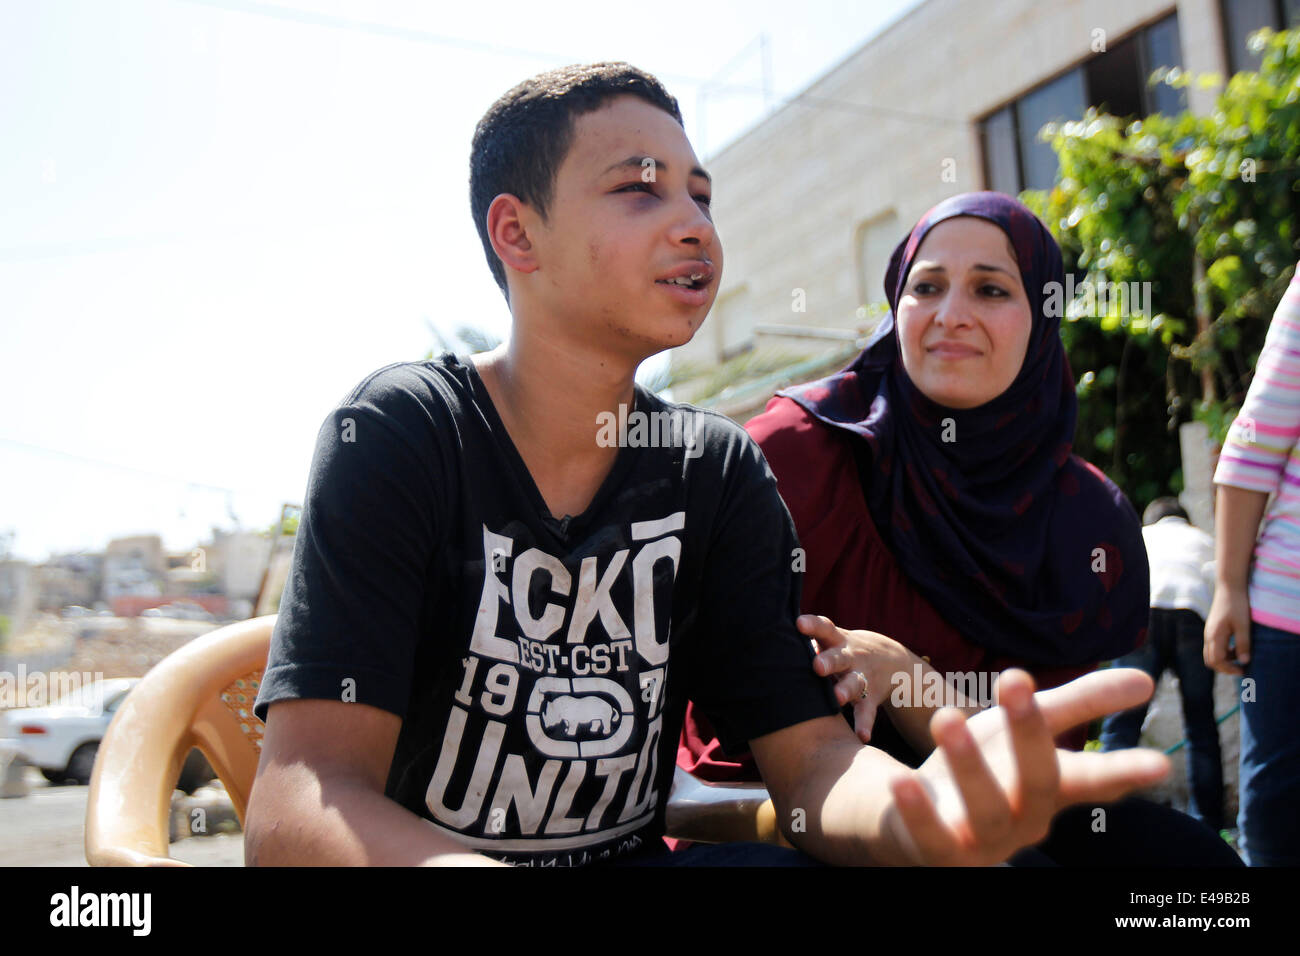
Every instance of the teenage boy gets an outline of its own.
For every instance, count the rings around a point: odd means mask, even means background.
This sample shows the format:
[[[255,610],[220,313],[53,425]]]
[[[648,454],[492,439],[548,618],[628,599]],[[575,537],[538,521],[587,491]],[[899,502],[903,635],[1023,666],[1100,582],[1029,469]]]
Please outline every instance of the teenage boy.
[[[701,325],[717,292],[723,255],[709,212],[711,185],[684,133],[678,105],[655,79],[622,63],[550,71],[518,85],[489,109],[475,132],[471,162],[471,205],[491,269],[513,312],[510,343],[485,356],[391,365],[366,378],[327,419],[319,435],[294,557],[255,711],[268,722],[247,821],[248,863],[414,864],[505,861],[549,865],[652,859],[661,853],[664,814],[685,701],[695,699],[729,744],[752,750],[789,840],[811,857],[830,863],[993,863],[1042,838],[1054,813],[1069,802],[1108,801],[1165,775],[1167,761],[1146,751],[1078,755],[1054,750],[1052,736],[1068,727],[1146,699],[1152,682],[1139,672],[1102,672],[1037,696],[1023,671],[1002,677],[1000,707],[967,720],[951,709],[935,716],[936,755],[915,771],[860,743],[812,668],[810,642],[796,630],[800,565],[792,523],[762,456],[742,428],[719,415],[667,404],[633,382],[644,358],[688,341]],[[780,848],[756,847],[733,862],[782,862]]]

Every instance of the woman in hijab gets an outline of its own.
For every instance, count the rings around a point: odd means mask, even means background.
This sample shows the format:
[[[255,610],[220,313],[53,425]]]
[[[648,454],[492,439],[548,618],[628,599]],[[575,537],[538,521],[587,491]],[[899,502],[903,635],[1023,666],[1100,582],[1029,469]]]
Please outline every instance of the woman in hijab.
[[[798,530],[805,573],[799,627],[818,643],[817,671],[834,677],[839,702],[851,705],[859,736],[915,767],[933,748],[928,719],[944,704],[973,712],[990,705],[992,679],[1011,666],[1027,669],[1041,688],[1055,687],[1125,653],[1144,640],[1148,615],[1148,567],[1139,519],[1122,492],[1095,467],[1071,453],[1077,410],[1074,382],[1058,331],[1064,275],[1060,249],[1048,230],[1025,206],[1002,194],[987,192],[954,196],[930,210],[895,250],[884,282],[891,312],[855,361],[835,376],[780,392],[746,427],[764,451]],[[758,778],[749,757],[723,754],[705,721],[691,709],[684,730],[678,764],[707,780]],[[1211,844],[1199,843],[1204,853],[1235,855],[1213,834]],[[1061,745],[1082,747],[1084,727]],[[1052,831],[1068,825],[1069,810]]]

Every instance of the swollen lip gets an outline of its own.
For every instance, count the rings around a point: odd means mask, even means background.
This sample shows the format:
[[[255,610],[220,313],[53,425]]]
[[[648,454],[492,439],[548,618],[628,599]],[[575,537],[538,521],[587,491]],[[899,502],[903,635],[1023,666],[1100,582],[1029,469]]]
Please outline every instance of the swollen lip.
[[[657,281],[656,284],[667,290],[673,297],[686,304],[693,305],[700,305],[707,301],[709,285],[708,281],[695,288],[684,286],[671,282]]]

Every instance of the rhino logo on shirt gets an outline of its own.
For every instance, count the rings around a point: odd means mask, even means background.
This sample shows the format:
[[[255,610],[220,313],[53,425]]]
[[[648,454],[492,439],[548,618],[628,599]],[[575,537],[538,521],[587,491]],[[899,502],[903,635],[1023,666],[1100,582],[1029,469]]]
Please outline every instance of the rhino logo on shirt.
[[[544,727],[549,731],[563,723],[565,736],[574,737],[579,729],[585,726],[591,731],[606,735],[610,733],[613,725],[619,721],[621,715],[607,700],[597,695],[582,696],[562,695],[549,700],[544,704],[540,715]]]

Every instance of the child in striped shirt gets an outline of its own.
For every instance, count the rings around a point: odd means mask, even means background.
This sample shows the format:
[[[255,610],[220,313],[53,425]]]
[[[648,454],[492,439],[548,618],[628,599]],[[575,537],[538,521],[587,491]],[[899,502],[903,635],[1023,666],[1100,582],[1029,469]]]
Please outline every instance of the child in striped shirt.
[[[1218,671],[1243,675],[1241,721],[1240,806],[1238,821],[1245,858],[1253,866],[1300,866],[1300,738],[1295,701],[1300,694],[1300,447],[1300,270],[1292,280],[1271,323],[1248,395],[1229,433],[1216,470],[1216,591],[1205,629],[1205,662]]]

